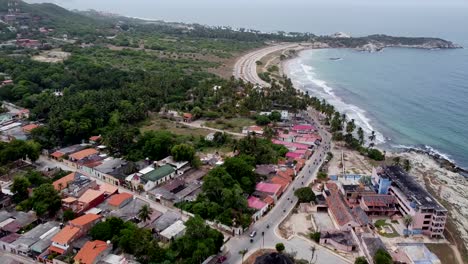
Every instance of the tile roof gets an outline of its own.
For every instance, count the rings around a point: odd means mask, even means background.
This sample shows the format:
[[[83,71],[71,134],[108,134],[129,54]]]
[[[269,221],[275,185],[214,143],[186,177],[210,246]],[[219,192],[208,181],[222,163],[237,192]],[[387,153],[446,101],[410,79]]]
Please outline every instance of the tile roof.
[[[92,136],[88,139],[91,141],[96,141],[94,142],[101,140],[101,136]]]
[[[60,254],[64,254],[65,252],[65,250],[61,248],[54,246],[50,246],[49,248],[49,252],[50,251],[56,252]]]
[[[258,198],[253,196],[250,196],[247,201],[248,201],[248,207],[259,210],[263,209],[263,208],[268,204],[262,201]]]
[[[104,192],[99,190],[88,189],[82,196],[78,198],[78,201],[81,202],[85,203],[89,203],[96,199],[100,196],[104,194]]]
[[[270,196],[268,196],[264,198],[263,201],[264,202],[269,205],[273,205],[274,203],[274,199]]]
[[[354,218],[359,224],[359,225],[364,226],[369,224],[370,223],[369,219],[367,215],[361,207],[353,207],[355,208],[351,209],[351,212]]]
[[[23,125],[22,130],[26,132],[30,132],[34,129],[39,127],[39,125],[35,124],[29,124],[24,126]]]
[[[59,151],[57,151],[53,153],[50,155],[56,158],[59,158],[65,155],[65,154]]]
[[[73,225],[74,226],[84,226],[97,220],[101,218],[101,216],[100,215],[92,214],[86,214],[70,221],[69,223]]]
[[[118,187],[105,183],[99,186],[99,190],[103,192],[108,195],[111,195],[117,193],[118,189]]]
[[[272,142],[273,144],[282,145],[288,148],[303,149],[308,149],[309,147],[309,145],[300,143],[296,143],[288,142],[272,139]]]
[[[299,158],[303,156],[304,155],[299,153],[293,152],[288,152],[286,155],[287,158]]]
[[[80,231],[80,228],[67,225],[58,233],[52,238],[52,242],[56,242],[56,243],[65,245],[66,244],[70,243],[77,235]]]
[[[386,207],[390,205],[394,205],[397,202],[395,197],[391,195],[387,195],[383,194],[379,195],[378,194],[374,195],[363,195],[361,199],[367,206],[371,206]]]
[[[330,195],[326,197],[327,204],[332,215],[333,215],[339,226],[343,226],[350,222],[355,220],[352,214],[351,213],[350,209],[345,203],[345,202],[337,189],[331,189],[330,191]]]
[[[263,182],[259,182],[256,186],[256,191],[263,192],[271,194],[276,194],[280,191],[281,187],[281,185],[280,184],[276,184]]]
[[[128,199],[133,198],[133,195],[129,193],[121,193],[111,196],[108,200],[108,205],[116,207],[120,207],[121,204]]]
[[[89,156],[97,154],[98,152],[97,150],[92,148],[88,148],[77,152],[70,155],[68,156],[71,158],[77,160],[81,160]]]
[[[73,181],[75,178],[76,173],[74,172],[71,173],[53,182],[53,187],[54,185],[55,190],[60,191],[66,188],[68,183]]]
[[[169,175],[174,172],[175,172],[175,169],[171,166],[166,164],[142,176],[144,179],[155,182]]]
[[[295,125],[292,129],[292,130],[297,131],[311,131],[315,130],[315,127],[311,125]]]
[[[277,175],[291,182],[294,175],[294,170],[290,168],[282,168],[277,171]]]
[[[12,243],[21,237],[22,236],[16,233],[12,233],[8,235],[1,238],[0,237],[0,241],[4,242],[8,244]]]
[[[270,179],[271,183],[282,185],[281,186],[280,192],[282,193],[286,189],[289,184],[289,181],[283,177],[275,176]]]
[[[63,199],[62,198],[62,202],[67,203],[72,203],[76,201],[77,201],[77,199],[73,197],[68,197]]]
[[[94,240],[96,241],[88,241],[81,249],[74,258],[75,261],[81,264],[92,264],[96,262],[96,258],[110,246],[106,243],[106,242],[98,240]]]

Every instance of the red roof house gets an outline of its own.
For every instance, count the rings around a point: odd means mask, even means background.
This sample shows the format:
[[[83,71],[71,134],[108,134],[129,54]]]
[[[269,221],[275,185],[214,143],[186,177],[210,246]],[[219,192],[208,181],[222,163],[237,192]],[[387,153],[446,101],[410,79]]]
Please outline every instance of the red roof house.
[[[111,246],[105,242],[100,240],[96,240],[94,241],[89,241],[85,243],[85,244],[80,250],[74,258],[75,262],[75,263],[86,264],[93,264],[97,263],[105,257],[109,252],[111,248]]]

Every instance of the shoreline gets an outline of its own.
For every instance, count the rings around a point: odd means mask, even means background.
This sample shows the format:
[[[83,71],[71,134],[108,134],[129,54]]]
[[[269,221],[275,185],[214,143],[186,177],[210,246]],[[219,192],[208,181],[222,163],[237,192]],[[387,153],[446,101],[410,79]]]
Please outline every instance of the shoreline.
[[[419,183],[426,189],[430,191],[437,199],[441,203],[449,210],[450,214],[449,220],[446,227],[448,234],[446,237],[455,245],[466,261],[468,258],[468,209],[466,209],[466,202],[468,198],[468,173],[467,169],[462,168],[442,155],[433,151],[421,149],[416,147],[384,149],[387,151],[387,161],[391,161],[393,157],[398,156],[410,160],[412,164],[412,168],[409,174],[416,178]],[[288,76],[287,65],[290,61],[297,58],[303,51],[317,49],[317,47],[299,45],[299,51],[283,60],[277,60],[277,64],[271,64],[279,66],[280,72],[280,76]],[[281,53],[289,48],[280,51],[276,51],[276,56],[279,57]],[[354,151],[342,148],[348,155]],[[305,93],[305,90],[295,86],[295,88]],[[377,146],[377,149],[382,150],[381,146]],[[375,165],[367,162],[370,167]],[[358,168],[363,165],[356,164]]]
[[[461,166],[454,161],[447,157],[447,154],[439,151],[431,146],[427,145],[426,144],[424,148],[413,145],[405,146],[390,146],[384,147],[385,143],[386,142],[376,143],[376,148],[382,151],[386,151],[392,154],[402,154],[412,152],[418,153],[426,155],[430,157],[435,161],[443,168],[455,173],[458,173],[462,176],[468,179],[468,167],[466,168]],[[291,79],[288,69],[289,69],[288,65],[291,61],[299,58],[303,52],[320,49],[325,49],[320,47],[302,46],[297,53],[280,62],[280,67],[279,65],[280,73],[279,71],[280,76],[286,76]],[[296,89],[302,92],[311,92],[300,87],[295,86]],[[381,132],[375,131],[377,133],[381,134],[384,139],[385,137]],[[336,105],[333,106],[337,107]]]

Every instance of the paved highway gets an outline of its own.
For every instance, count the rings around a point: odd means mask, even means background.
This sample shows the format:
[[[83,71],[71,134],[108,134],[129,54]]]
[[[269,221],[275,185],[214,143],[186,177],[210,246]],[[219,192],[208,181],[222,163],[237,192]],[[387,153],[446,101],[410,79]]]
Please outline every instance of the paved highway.
[[[285,49],[297,47],[300,44],[294,43],[296,44],[287,43],[289,44],[282,44],[271,46],[251,52],[241,57],[236,63],[234,67],[234,73],[233,71],[234,77],[254,84],[258,84],[265,87],[269,87],[269,84],[261,79],[259,77],[257,73],[257,67],[256,62],[260,60],[267,55],[271,53],[279,51]]]
[[[312,120],[311,112],[309,115],[310,122],[316,125],[323,140],[321,144],[289,187],[270,212],[252,226],[248,232],[241,236],[231,238],[226,245],[230,253],[227,260],[228,264],[238,264],[242,262],[242,257],[238,252],[244,249],[248,250],[245,259],[252,253],[263,247],[268,248],[274,248],[276,244],[280,242],[284,244],[287,251],[293,251],[297,252],[297,257],[303,259],[310,260],[311,256],[311,247],[315,245],[316,251],[317,263],[340,264],[349,262],[329,250],[319,246],[299,236],[294,236],[288,240],[282,238],[279,234],[278,226],[296,205],[297,199],[294,195],[294,190],[309,185],[316,177],[317,171],[322,164],[330,148],[331,140],[331,135],[322,129],[320,125]],[[249,232],[256,230],[258,234],[254,237],[254,241],[250,242]]]

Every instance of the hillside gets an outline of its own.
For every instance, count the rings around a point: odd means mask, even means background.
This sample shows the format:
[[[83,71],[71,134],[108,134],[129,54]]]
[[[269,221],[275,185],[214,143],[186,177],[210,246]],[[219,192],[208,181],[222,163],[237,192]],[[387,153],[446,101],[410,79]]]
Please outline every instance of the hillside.
[[[112,28],[112,24],[102,20],[98,20],[73,12],[54,4],[49,3],[31,4],[21,1],[20,2],[19,7],[23,16],[29,18],[21,21],[21,23],[25,23],[31,25],[43,27],[54,28],[58,34],[67,33],[73,35],[82,35],[91,33],[102,32]],[[8,13],[8,0],[0,0],[0,13],[4,15]]]

